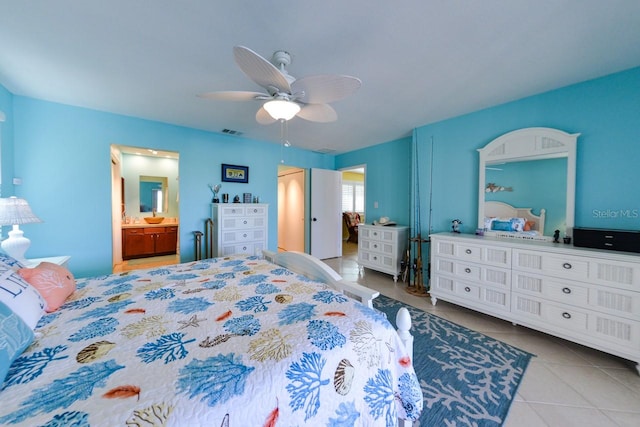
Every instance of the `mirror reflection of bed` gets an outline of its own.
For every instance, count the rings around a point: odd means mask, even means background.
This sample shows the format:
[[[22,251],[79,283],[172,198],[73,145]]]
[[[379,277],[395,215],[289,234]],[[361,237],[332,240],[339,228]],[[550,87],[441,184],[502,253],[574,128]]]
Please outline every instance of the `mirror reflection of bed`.
[[[522,233],[531,236],[544,236],[546,209],[540,209],[540,214],[536,215],[532,212],[532,208],[518,208],[502,202],[492,201],[485,201],[485,227],[487,230],[506,233]],[[495,225],[499,222],[506,222],[510,222],[508,226],[515,229],[501,229]],[[512,219],[521,219],[524,221],[512,221]],[[506,223],[504,228],[508,228]]]

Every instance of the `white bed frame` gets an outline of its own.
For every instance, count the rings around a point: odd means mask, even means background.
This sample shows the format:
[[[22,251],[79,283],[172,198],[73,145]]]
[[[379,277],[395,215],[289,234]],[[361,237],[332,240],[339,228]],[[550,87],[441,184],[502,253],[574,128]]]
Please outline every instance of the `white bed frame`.
[[[523,218],[534,223],[532,230],[538,231],[540,238],[529,235],[520,235],[516,232],[506,232],[486,230],[484,235],[499,237],[515,237],[534,240],[550,240],[549,236],[543,236],[546,216],[546,209],[540,209],[540,215],[534,215],[531,210],[533,208],[518,208],[503,202],[495,201],[484,201],[484,214],[485,218]]]
[[[286,268],[296,273],[301,274],[311,279],[326,283],[336,290],[351,298],[355,299],[373,309],[373,300],[381,294],[379,292],[365,287],[356,283],[346,281],[336,272],[327,265],[318,259],[308,254],[296,251],[278,252],[263,250],[263,254],[266,260]],[[405,347],[409,355],[413,361],[413,342],[414,338],[409,331],[411,327],[411,318],[408,310],[403,306],[398,312],[396,316],[396,325],[398,334]],[[413,423],[409,420],[399,420],[397,424],[401,427],[410,427]]]

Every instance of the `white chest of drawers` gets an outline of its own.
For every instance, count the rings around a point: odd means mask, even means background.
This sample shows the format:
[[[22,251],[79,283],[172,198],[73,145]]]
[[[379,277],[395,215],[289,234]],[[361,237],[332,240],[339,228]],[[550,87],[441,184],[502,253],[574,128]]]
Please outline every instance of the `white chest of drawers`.
[[[433,304],[442,299],[500,318],[635,361],[640,364],[640,256],[626,253],[576,248],[569,245],[549,243],[520,242],[446,233],[431,235],[431,251],[432,274],[430,288]]]
[[[213,232],[213,256],[224,256],[243,253],[254,255],[260,255],[263,249],[267,249],[268,235],[268,204],[212,204],[212,218],[214,223]]]
[[[358,262],[360,266],[393,275],[394,281],[396,281],[401,271],[401,262],[408,243],[408,227],[404,226],[382,226],[359,224],[358,229]]]

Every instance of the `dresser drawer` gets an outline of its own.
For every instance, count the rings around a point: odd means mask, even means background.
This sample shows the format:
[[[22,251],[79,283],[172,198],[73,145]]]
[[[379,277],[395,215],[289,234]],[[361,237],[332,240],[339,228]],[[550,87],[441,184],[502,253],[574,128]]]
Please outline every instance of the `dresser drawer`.
[[[220,256],[227,256],[237,254],[261,255],[262,251],[266,248],[263,242],[246,242],[248,243],[234,244],[225,244],[220,246],[221,252]]]
[[[441,297],[449,301],[461,301],[465,306],[476,307],[485,307],[490,306],[492,310],[497,309],[501,311],[508,312],[510,307],[510,294],[508,290],[504,289],[497,289],[481,285],[477,283],[466,282],[454,277],[435,275],[430,284],[430,291],[433,297]]]
[[[565,331],[569,333],[577,333],[590,342],[606,348],[610,344],[616,344],[621,349],[640,349],[640,322],[619,317],[581,309],[548,301],[515,292],[512,295],[512,312],[519,317],[528,319],[538,325],[551,330]]]
[[[227,231],[223,230],[221,233],[221,241],[223,245],[231,244],[241,242],[247,242],[257,240],[263,240],[265,237],[265,231],[262,229],[245,229],[247,230],[231,231]]]
[[[394,255],[397,249],[395,245],[377,240],[359,239],[359,245],[362,250],[368,251],[375,252],[392,256]]]
[[[436,257],[432,261],[432,267],[433,273],[440,274],[444,274],[455,277],[466,282],[477,282],[488,285],[501,287],[506,289],[510,289],[511,283],[511,275],[509,270],[480,264],[469,263],[458,261],[455,259]]]
[[[248,216],[244,217],[236,217],[232,216],[230,217],[226,217],[221,220],[221,231],[236,229],[262,228],[266,228],[266,218],[262,217],[252,217]]]
[[[474,262],[492,265],[507,268],[511,267],[511,249],[498,246],[484,246],[437,239],[433,241],[431,250],[435,256],[449,257],[470,262]]]
[[[529,296],[514,292],[512,295],[512,310],[515,315],[528,318],[538,323],[553,328],[559,328],[568,331],[579,332],[585,334],[588,332],[588,325],[587,321],[588,315],[587,311],[570,306],[554,304],[546,300]]]
[[[380,267],[384,270],[397,270],[396,262],[396,258],[382,254],[378,252],[375,252],[363,250],[364,251],[359,251],[358,258],[359,256],[359,262],[363,263],[366,266],[375,268],[376,267]]]
[[[267,207],[265,206],[248,206],[244,208],[244,209],[247,216],[265,216],[267,213]]]
[[[245,214],[245,207],[238,204],[233,204],[231,205],[220,205],[219,210],[219,215],[222,216],[226,217],[231,216],[244,216]]]
[[[557,277],[583,281],[588,280],[589,274],[589,262],[588,258],[584,258],[566,255],[535,251],[529,251],[517,249],[513,251],[513,268],[517,270],[526,271]]]

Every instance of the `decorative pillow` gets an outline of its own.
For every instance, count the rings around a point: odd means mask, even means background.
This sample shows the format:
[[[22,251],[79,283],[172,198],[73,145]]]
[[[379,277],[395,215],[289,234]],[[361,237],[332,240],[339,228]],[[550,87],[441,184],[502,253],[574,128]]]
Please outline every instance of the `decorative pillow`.
[[[495,218],[491,223],[491,230],[500,231],[524,231],[526,221],[522,218],[499,219]]]
[[[23,268],[17,271],[19,275],[39,291],[46,301],[46,311],[51,312],[56,311],[76,289],[75,279],[70,271],[64,267],[50,262],[42,262],[34,268]]]
[[[5,304],[0,301],[0,390],[12,363],[34,340],[34,334],[31,328],[15,313]]]
[[[43,314],[46,303],[40,294],[35,288],[25,281],[15,272],[10,267],[0,264],[0,301],[6,305],[16,314],[33,330]]]
[[[507,220],[502,220],[494,219],[491,223],[491,229],[497,231],[513,231],[511,221]]]
[[[10,256],[4,253],[0,252],[0,263],[4,264],[9,267],[13,270],[16,271],[20,268],[24,268],[25,267],[21,262]]]

